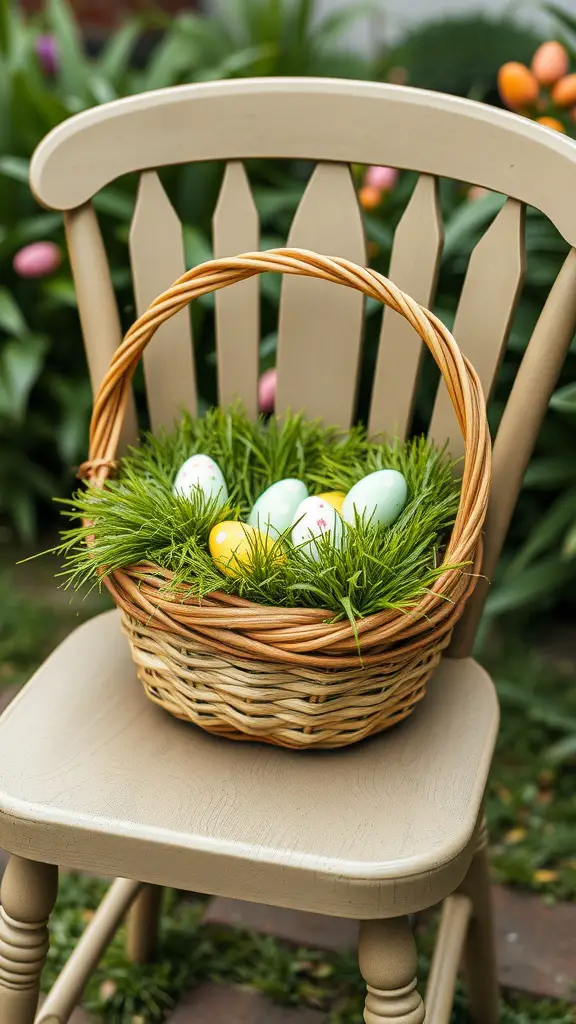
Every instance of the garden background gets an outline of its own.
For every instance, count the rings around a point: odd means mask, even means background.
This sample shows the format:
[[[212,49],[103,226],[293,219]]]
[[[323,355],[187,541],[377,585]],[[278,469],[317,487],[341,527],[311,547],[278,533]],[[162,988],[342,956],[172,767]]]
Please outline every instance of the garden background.
[[[91,399],[60,215],[41,211],[28,191],[29,155],[46,132],[70,114],[117,97],[184,82],[257,75],[323,75],[403,82],[501,104],[497,83],[499,67],[508,60],[529,63],[543,36],[508,16],[495,18],[473,13],[418,24],[396,41],[367,56],[345,45],[364,4],[317,14],[313,0],[229,0],[207,16],[182,4],[150,5],[138,14],[124,13],[113,31],[107,21],[85,32],[64,0],[22,5],[0,0],[0,685],[18,686],[63,633],[106,602],[96,594],[85,601],[55,590],[51,560],[15,567],[16,560],[53,543],[58,524],[53,498],[71,493],[75,467],[84,459]],[[576,563],[576,350],[573,344],[526,476],[507,547],[487,605],[477,653],[496,676],[503,708],[503,728],[488,801],[495,880],[538,892],[545,901],[573,900],[576,893],[576,639],[574,627]],[[272,940],[266,943],[242,932],[215,945],[201,924],[202,902],[176,903],[171,925],[166,915],[163,958],[149,971],[127,967],[118,943],[113,946],[88,993],[88,1005],[111,1021],[160,1020],[168,1002],[195,978],[207,976],[255,985],[281,1002],[321,1007],[334,1024],[359,1020],[360,986],[352,963],[297,952]],[[538,313],[568,249],[562,238],[535,210],[528,210],[526,281],[489,415],[495,426]],[[450,326],[470,252],[502,204],[502,197],[460,183],[442,182],[445,241],[435,311]],[[223,168],[202,163],[163,173],[163,182],[183,222],[188,266],[210,256],[210,224]],[[263,229],[262,247],[282,245],[311,170],[306,164],[255,161],[249,170]],[[135,316],[126,249],[136,182],[127,178],[104,190],[96,200],[125,327]],[[374,195],[362,197],[372,264],[386,273],[395,228],[415,180],[410,174],[388,173]],[[47,981],[85,920],[82,904],[93,901],[100,882],[69,878],[64,882]],[[207,407],[215,398],[213,307],[209,297],[194,305],[194,331],[200,398]],[[263,279],[261,371],[274,367],[279,280]],[[569,1006],[510,997],[506,1000],[505,1021],[574,1020]],[[549,34],[563,42],[576,72],[576,18],[548,4]],[[378,324],[369,307],[359,413],[366,407],[367,385],[375,356]],[[432,378],[419,395],[419,413],[425,418],[432,391]],[[562,109],[563,128],[576,135],[576,123]],[[357,169],[358,189],[366,188],[363,169]],[[466,1020],[463,999],[453,1019]]]

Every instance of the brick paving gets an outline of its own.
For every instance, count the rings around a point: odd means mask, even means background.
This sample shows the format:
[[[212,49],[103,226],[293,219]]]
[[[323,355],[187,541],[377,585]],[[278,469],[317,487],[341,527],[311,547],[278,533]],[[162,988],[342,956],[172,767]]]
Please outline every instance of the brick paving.
[[[288,1008],[275,1005],[253,990],[209,983],[205,983],[187,994],[168,1019],[167,1024],[327,1024],[327,1015],[311,1009]]]
[[[557,998],[576,1002],[576,904],[561,903],[548,907],[539,897],[495,885],[493,893],[495,911],[500,984],[505,988],[518,990],[539,997]]]
[[[354,921],[275,907],[270,907],[233,899],[216,897],[209,901],[203,919],[204,923],[244,929],[273,937],[295,945],[305,945],[309,947],[341,952],[356,949],[358,939],[358,924]]]

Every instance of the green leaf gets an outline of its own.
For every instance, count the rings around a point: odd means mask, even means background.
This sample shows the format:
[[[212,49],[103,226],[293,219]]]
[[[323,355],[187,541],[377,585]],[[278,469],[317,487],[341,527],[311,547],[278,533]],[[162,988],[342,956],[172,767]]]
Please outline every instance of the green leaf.
[[[576,733],[571,735],[566,736],[546,749],[543,756],[545,761],[551,764],[561,764],[576,758]]]
[[[8,55],[10,47],[11,37],[12,20],[14,16],[12,4],[11,0],[0,0],[0,53],[5,57]]]
[[[178,31],[178,19],[176,19],[171,32],[166,35],[155,50],[146,74],[146,89],[151,90],[168,87],[178,83],[185,72],[192,72],[197,56],[194,47],[189,37]]]
[[[129,69],[130,59],[142,30],[142,24],[140,18],[131,18],[124,23],[120,30],[113,34],[104,47],[99,60],[98,68],[100,76],[108,81],[116,88],[120,85],[121,79]]]
[[[108,187],[93,197],[93,206],[98,213],[103,213],[123,221],[130,221],[134,211],[134,200],[129,196],[119,190],[112,187]]]
[[[4,503],[10,517],[13,522],[21,542],[25,544],[30,544],[36,536],[36,518],[34,502],[30,491],[22,487],[14,488],[4,496]]]
[[[467,201],[458,206],[447,223],[442,257],[444,261],[457,253],[462,249],[467,253],[470,249],[472,236],[487,225],[496,215],[506,201],[506,197],[498,193],[490,193],[482,198],[474,201]]]
[[[59,69],[58,76],[65,93],[69,96],[82,100],[88,100],[88,85],[89,65],[84,55],[77,24],[65,0],[46,0],[46,14],[48,23],[58,42],[59,54]]]
[[[0,157],[0,174],[15,181],[28,185],[29,181],[29,160],[18,156],[7,155]]]
[[[48,346],[48,340],[43,336],[27,334],[24,338],[7,342],[0,351],[0,414],[18,422],[22,422],[30,390],[41,372],[44,362],[44,356]]]
[[[554,489],[576,481],[576,460],[573,454],[568,455],[544,456],[533,459],[528,468],[525,476],[523,486],[528,489]]]
[[[520,550],[507,570],[506,579],[522,570],[539,555],[553,547],[559,548],[561,539],[570,525],[576,520],[576,488],[572,488],[560,496],[538,520],[532,530],[526,543]]]
[[[576,556],[576,521],[575,521],[566,535],[564,541],[562,552],[565,557],[570,559]]]
[[[56,277],[45,279],[42,283],[42,290],[44,295],[51,299],[54,306],[58,307],[62,306],[77,309],[77,298],[73,282],[70,278]]]
[[[562,387],[554,393],[550,401],[550,407],[556,411],[569,415],[576,415],[576,381]]]
[[[7,288],[3,287],[0,290],[0,327],[5,333],[19,338],[26,334],[28,330],[25,319],[13,296]]]
[[[503,581],[495,587],[486,604],[486,615],[495,616],[514,611],[532,604],[560,589],[574,574],[574,567],[555,558],[549,558],[541,561],[527,568],[512,579]]]
[[[0,239],[0,258],[12,255],[21,247],[34,241],[43,240],[53,235],[62,226],[62,216],[58,213],[45,213],[37,216],[25,218],[18,223],[15,229],[9,232]]]
[[[381,14],[381,5],[373,0],[355,0],[355,2],[339,10],[329,13],[318,22],[314,34],[323,47],[331,46],[338,42],[351,25],[363,17]]]
[[[189,225],[185,225],[183,229],[183,235],[185,251],[185,259],[187,267],[194,267],[212,258],[212,250],[208,238],[198,229]]]
[[[225,58],[217,65],[198,72],[195,77],[197,81],[212,81],[237,76],[242,73],[246,75],[254,69],[254,64],[258,61],[272,57],[278,52],[274,46],[262,44],[258,46],[252,47],[230,55]]]

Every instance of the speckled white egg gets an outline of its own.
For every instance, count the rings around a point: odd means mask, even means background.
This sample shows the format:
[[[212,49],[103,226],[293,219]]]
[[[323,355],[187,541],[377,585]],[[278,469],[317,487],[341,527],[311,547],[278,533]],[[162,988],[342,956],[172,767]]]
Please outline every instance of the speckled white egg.
[[[273,533],[281,534],[292,525],[297,508],[308,497],[308,490],[303,482],[295,478],[287,478],[276,482],[269,487],[260,495],[249,514],[248,521],[250,525],[263,531],[269,530]]]
[[[205,496],[206,500],[212,500],[218,498],[220,504],[224,504],[228,497],[228,491],[221,469],[214,460],[205,454],[195,454],[183,464],[177,474],[173,487],[173,494],[191,498],[194,490],[198,490]]]
[[[374,526],[389,526],[397,519],[406,504],[408,493],[406,480],[400,472],[392,469],[384,469],[370,474],[358,481],[347,494],[342,507],[342,516],[345,521],[353,525],[356,520],[355,513]]]
[[[291,535],[293,544],[315,559],[319,559],[319,552],[316,539],[322,536],[329,535],[334,546],[339,547],[342,541],[342,522],[338,513],[332,505],[320,496],[309,496],[298,507],[294,516],[294,523]]]

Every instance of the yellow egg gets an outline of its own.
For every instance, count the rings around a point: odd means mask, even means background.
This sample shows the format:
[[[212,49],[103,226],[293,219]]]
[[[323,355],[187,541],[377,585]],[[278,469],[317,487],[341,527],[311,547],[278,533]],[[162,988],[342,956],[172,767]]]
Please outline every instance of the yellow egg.
[[[245,523],[237,521],[225,521],[213,527],[209,537],[209,550],[218,568],[227,575],[234,576],[239,575],[240,566],[250,567],[254,553],[257,547],[269,551],[274,545],[274,539],[267,534]]]
[[[333,507],[339,512],[341,511],[344,500],[346,496],[344,492],[332,491],[323,493],[317,496],[321,498]]]

